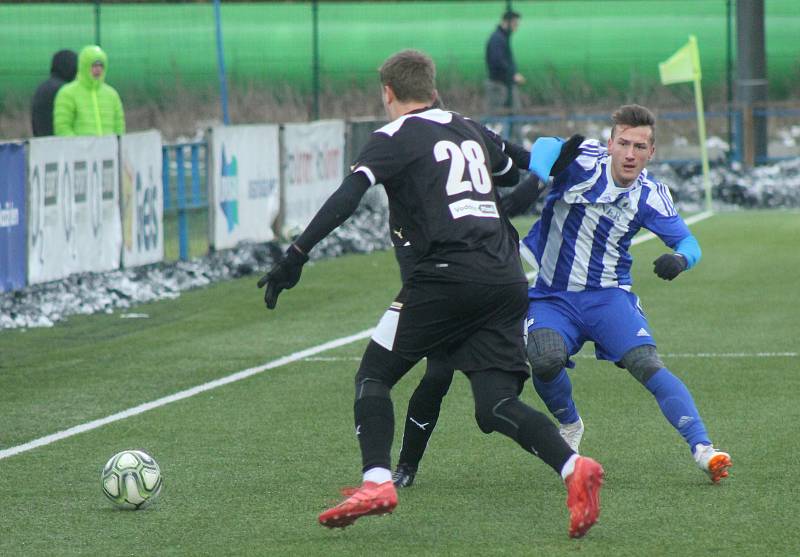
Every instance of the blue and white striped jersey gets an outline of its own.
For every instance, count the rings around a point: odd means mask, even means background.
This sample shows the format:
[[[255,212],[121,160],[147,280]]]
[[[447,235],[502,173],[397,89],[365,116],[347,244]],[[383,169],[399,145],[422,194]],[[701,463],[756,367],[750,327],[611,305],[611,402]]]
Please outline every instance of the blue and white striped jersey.
[[[611,174],[611,160],[605,145],[595,140],[586,140],[582,145],[582,154],[554,179],[552,187],[546,198],[541,217],[533,226],[523,242],[535,256],[540,268],[534,288],[546,291],[579,291],[618,287],[629,291],[632,282],[630,272],[632,259],[628,251],[633,237],[642,228],[650,230],[671,248],[690,235],[688,227],[676,211],[668,187],[650,177],[646,168],[631,186],[624,188],[615,186]]]

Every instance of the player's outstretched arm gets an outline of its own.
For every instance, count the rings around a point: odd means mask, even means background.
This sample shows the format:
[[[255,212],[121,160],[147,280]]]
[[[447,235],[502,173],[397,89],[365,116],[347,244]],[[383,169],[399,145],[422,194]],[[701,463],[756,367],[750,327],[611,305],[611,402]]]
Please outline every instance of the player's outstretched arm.
[[[509,193],[500,199],[501,210],[506,217],[510,218],[523,213],[531,207],[535,203],[543,189],[543,184],[535,174],[531,173],[523,180]]]
[[[295,286],[300,278],[302,267],[308,260],[308,254],[315,245],[349,218],[356,210],[362,197],[370,186],[370,180],[361,172],[347,176],[342,184],[329,198],[313,218],[302,234],[290,245],[286,252],[256,284],[260,288],[267,286],[264,297],[267,308],[274,309],[281,291]]]

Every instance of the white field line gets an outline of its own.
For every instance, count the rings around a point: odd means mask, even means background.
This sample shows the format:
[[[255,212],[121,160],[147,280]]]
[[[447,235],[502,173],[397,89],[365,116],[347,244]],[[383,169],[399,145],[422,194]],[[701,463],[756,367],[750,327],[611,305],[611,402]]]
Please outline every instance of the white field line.
[[[142,404],[103,418],[95,420],[16,446],[0,451],[0,460],[83,433],[148,411],[261,373],[265,371],[303,360],[316,354],[353,343],[371,336],[374,329],[369,329],[359,333],[327,342],[289,355],[258,366],[247,369],[167,396],[153,401]]]
[[[243,370],[221,378],[130,408],[126,410],[33,440],[23,444],[0,450],[0,460],[8,458],[103,426],[118,421],[141,414],[148,411],[261,373],[265,371],[310,358],[314,355],[368,338],[372,335],[374,327],[361,332],[324,343],[289,355],[255,367]],[[712,216],[711,212],[703,212],[686,219],[688,225]],[[649,233],[638,236],[632,242],[632,246],[656,237]],[[529,280],[536,274],[534,270],[526,275]]]

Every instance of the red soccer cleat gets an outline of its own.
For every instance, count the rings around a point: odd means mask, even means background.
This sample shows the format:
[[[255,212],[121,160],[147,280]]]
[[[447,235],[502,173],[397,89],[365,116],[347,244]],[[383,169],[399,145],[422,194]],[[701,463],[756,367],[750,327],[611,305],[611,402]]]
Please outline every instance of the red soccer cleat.
[[[361,487],[356,490],[343,502],[319,515],[319,522],[324,526],[331,528],[339,527],[343,528],[352,524],[359,518],[363,516],[390,514],[397,505],[397,494],[393,482],[389,481],[378,484],[374,482],[365,481]]]
[[[596,522],[600,513],[600,506],[599,493],[604,481],[604,472],[602,466],[591,458],[579,456],[575,463],[574,471],[566,479],[566,484],[568,491],[567,503],[570,513],[569,537],[574,538],[579,538],[585,535]]]

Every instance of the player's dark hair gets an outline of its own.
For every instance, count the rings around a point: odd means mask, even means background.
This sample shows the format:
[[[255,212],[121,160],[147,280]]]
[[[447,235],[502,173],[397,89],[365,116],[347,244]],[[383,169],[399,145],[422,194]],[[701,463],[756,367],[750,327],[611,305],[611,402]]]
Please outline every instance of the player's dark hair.
[[[509,22],[515,19],[519,19],[521,18],[521,14],[512,10],[508,10],[503,14],[502,19],[503,21],[507,21]]]
[[[434,62],[430,57],[422,52],[409,49],[396,53],[385,61],[379,69],[381,84],[390,86],[397,99],[402,102],[415,101],[429,103],[434,100],[436,87],[435,83],[436,71]]]
[[[655,116],[650,110],[640,105],[634,104],[620,106],[612,115],[612,127],[611,136],[614,137],[614,131],[617,125],[632,127],[648,126],[652,129],[651,138],[651,144],[655,143]]]

